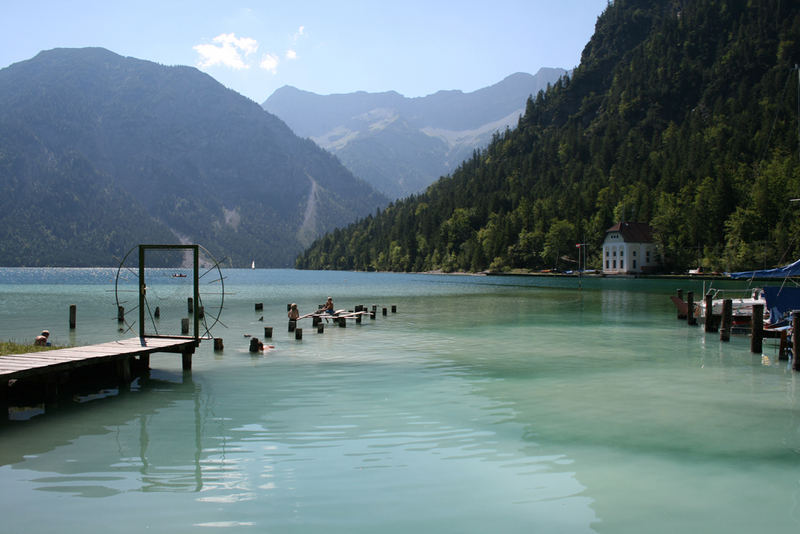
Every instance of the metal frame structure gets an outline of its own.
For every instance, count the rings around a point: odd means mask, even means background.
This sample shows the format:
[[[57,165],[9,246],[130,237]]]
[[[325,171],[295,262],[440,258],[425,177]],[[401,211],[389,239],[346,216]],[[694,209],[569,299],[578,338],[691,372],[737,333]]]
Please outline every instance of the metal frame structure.
[[[199,245],[179,245],[139,244],[139,338],[145,338],[145,309],[146,305],[145,301],[146,295],[145,268],[145,254],[147,250],[188,250],[192,252],[193,258],[193,304],[194,308],[193,313],[193,338],[198,344],[200,340],[199,329],[199,315],[197,311],[200,304],[199,283]],[[154,338],[171,337],[176,337],[156,335],[146,336]]]

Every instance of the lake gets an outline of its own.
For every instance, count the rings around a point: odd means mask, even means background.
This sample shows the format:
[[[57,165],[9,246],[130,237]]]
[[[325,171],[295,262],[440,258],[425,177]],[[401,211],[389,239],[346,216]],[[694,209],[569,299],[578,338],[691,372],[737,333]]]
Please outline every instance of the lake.
[[[216,353],[206,340],[194,355],[192,373],[183,374],[179,355],[157,354],[151,358],[151,375],[125,388],[85,392],[46,411],[39,405],[16,410],[0,430],[0,491],[4,532],[279,532],[372,533],[561,532],[565,533],[796,532],[800,526],[800,409],[798,376],[768,339],[761,355],[750,354],[748,337],[734,336],[730,344],[679,321],[669,297],[679,287],[702,295],[702,282],[680,280],[596,279],[558,278],[257,270],[224,270],[224,302],[213,336],[224,338],[225,350]],[[116,285],[117,269],[20,269],[0,268],[0,340],[30,341],[45,327],[56,345],[91,344],[133,335],[116,321],[117,299],[132,310],[132,279]],[[331,323],[318,335],[306,318],[302,341],[287,331],[286,304],[294,301],[305,314],[329,297],[341,308],[378,305],[378,318],[340,328]],[[177,333],[192,281],[163,272],[148,281],[148,303],[161,307],[159,333]],[[200,281],[203,301],[212,315],[223,285],[212,275]],[[273,326],[272,351],[249,354],[249,335],[263,338],[264,326]],[[68,330],[68,305],[77,304],[77,329]],[[380,313],[395,304],[398,313]]]

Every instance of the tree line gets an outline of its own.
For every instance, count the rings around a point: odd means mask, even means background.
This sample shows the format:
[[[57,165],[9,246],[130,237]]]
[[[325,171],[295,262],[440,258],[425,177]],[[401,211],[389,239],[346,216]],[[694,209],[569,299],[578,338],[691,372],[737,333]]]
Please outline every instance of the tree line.
[[[774,0],[747,3],[734,0],[671,1],[617,0],[605,9],[574,73],[529,99],[516,128],[496,133],[487,148],[476,152],[451,175],[442,178],[424,192],[393,203],[384,210],[320,238],[296,260],[297,268],[411,271],[471,271],[575,267],[576,243],[588,243],[589,266],[601,267],[600,248],[607,229],[620,220],[646,222],[652,226],[665,271],[680,271],[696,266],[725,271],[772,266],[799,256],[800,205],[789,201],[800,196],[800,90],[795,62],[800,62],[800,5]]]

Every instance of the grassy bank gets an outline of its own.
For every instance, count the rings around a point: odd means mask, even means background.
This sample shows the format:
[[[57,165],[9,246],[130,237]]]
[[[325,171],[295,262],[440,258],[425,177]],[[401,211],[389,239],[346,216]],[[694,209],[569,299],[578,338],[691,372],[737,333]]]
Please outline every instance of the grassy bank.
[[[31,344],[22,344],[10,341],[4,342],[0,341],[0,356],[10,354],[22,354],[32,352],[36,352],[56,349],[63,347],[49,346],[38,346]]]

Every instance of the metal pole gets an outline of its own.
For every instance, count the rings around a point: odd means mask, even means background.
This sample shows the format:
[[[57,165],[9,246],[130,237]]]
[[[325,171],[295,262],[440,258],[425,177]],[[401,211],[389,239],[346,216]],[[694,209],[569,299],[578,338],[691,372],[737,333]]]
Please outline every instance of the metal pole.
[[[193,255],[193,279],[194,293],[195,313],[193,314],[194,322],[194,336],[195,340],[199,340],[199,314],[197,311],[200,305],[199,286],[199,249],[198,245],[192,245]]]
[[[139,256],[138,260],[139,266],[139,310],[138,308],[139,316],[139,338],[145,338],[145,304],[146,294],[145,271],[145,246],[140,244],[139,247]]]

